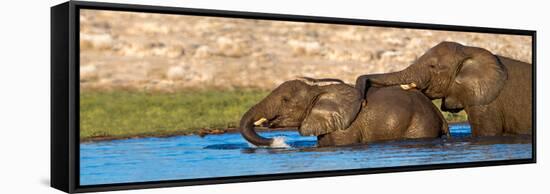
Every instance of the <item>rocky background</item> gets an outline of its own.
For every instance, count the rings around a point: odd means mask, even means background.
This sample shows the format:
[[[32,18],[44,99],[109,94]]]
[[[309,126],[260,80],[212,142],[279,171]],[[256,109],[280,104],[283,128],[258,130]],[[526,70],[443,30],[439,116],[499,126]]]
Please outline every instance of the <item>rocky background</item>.
[[[430,48],[442,41],[455,41],[467,45],[483,47],[495,53],[531,63],[531,37],[506,35],[389,28],[272,21],[172,15],[90,10],[82,10],[80,20],[80,35],[81,55],[80,64],[81,90],[117,90],[171,92],[188,89],[220,89],[227,90],[245,88],[256,88],[269,90],[282,82],[299,76],[339,78],[349,83],[354,83],[356,77],[362,74],[392,72],[403,69]]]

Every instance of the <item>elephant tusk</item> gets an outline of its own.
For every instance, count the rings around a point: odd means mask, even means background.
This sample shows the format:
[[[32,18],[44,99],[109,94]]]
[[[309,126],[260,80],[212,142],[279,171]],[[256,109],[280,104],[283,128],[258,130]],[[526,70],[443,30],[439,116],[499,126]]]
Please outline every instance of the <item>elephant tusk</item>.
[[[408,84],[403,84],[399,86],[404,90],[409,90],[415,88],[416,88],[416,84],[415,83],[412,83]]]
[[[269,121],[265,118],[262,118],[254,122],[255,127],[256,126],[259,126],[263,124],[261,123],[267,122],[265,121]]]

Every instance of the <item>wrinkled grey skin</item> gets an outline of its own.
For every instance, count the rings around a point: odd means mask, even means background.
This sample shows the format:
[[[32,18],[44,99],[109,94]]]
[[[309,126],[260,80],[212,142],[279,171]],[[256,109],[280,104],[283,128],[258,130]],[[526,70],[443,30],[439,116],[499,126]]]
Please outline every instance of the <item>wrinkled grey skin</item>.
[[[441,107],[442,111],[457,112],[464,109],[468,115],[468,121],[472,128],[472,136],[491,136],[507,134],[532,134],[532,65],[506,57],[495,55],[483,48],[465,46],[454,42],[442,42],[429,50],[411,65],[402,71],[384,74],[364,75],[357,78],[356,88],[363,91],[371,86],[391,86],[414,83],[418,89],[431,99],[442,99]]]
[[[246,140],[257,146],[271,146],[274,139],[264,138],[258,135],[254,129],[256,121],[265,118],[268,127],[298,128],[301,135],[308,136],[318,136],[318,146],[345,145],[383,140],[392,140],[410,138],[419,138],[438,137],[443,133],[448,134],[447,124],[441,114],[428,98],[417,90],[404,91],[397,87],[377,88],[368,89],[367,102],[363,99],[359,91],[353,87],[340,81],[326,85],[326,80],[316,80],[309,78],[305,80],[294,80],[285,82],[272,91],[269,95],[248,110],[243,116],[240,123],[241,133]]]

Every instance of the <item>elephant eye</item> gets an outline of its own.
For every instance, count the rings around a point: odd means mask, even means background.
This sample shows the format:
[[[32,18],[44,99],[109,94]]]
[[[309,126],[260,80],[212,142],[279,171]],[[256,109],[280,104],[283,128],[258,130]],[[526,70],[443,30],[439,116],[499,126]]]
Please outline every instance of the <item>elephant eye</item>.
[[[433,68],[432,69],[437,67],[435,66],[437,65],[431,64],[430,63],[429,68]]]
[[[286,97],[284,97],[282,98],[283,102],[289,102],[290,100],[290,98]]]

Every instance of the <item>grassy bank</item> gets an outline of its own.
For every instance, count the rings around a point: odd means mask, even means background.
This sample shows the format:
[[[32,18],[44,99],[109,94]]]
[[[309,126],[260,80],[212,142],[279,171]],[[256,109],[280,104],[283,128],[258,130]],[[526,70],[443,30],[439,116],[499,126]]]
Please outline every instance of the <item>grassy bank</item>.
[[[83,92],[80,97],[80,139],[84,141],[95,139],[110,139],[151,136],[165,136],[195,133],[202,129],[220,129],[237,127],[241,116],[249,108],[267,95],[267,91],[248,90],[244,91],[200,91],[169,93],[157,93],[153,94],[136,92]],[[449,122],[461,122],[466,120],[466,116],[463,112],[457,114],[443,113]]]
[[[246,110],[265,96],[268,92],[260,91],[196,91],[194,92],[183,92],[167,94],[154,94],[130,92],[82,92],[80,99],[80,139],[84,140],[92,138],[123,138],[141,136],[161,136],[177,134],[188,134],[204,128],[227,128],[236,127],[241,116]]]

